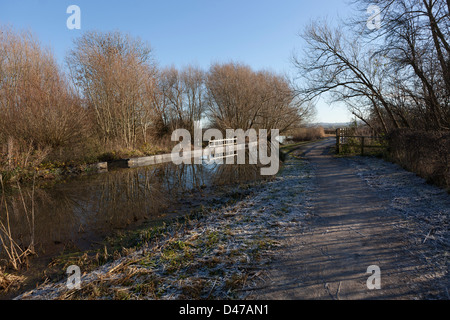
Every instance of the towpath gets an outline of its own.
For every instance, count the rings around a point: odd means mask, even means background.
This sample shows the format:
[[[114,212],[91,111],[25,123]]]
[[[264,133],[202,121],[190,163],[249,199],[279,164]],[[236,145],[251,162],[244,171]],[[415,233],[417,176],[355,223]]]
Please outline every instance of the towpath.
[[[254,291],[251,298],[262,299],[407,299],[448,298],[448,265],[445,256],[448,251],[448,231],[449,195],[435,187],[427,185],[418,177],[380,159],[339,159],[329,154],[330,147],[334,142],[333,138],[307,146],[292,153],[306,159],[313,167],[315,188],[312,194],[310,214],[314,217],[281,236],[283,244],[269,268],[270,276],[261,290]],[[430,237],[430,233],[418,230],[421,218],[432,223],[431,218],[444,215],[439,237]],[[370,266],[379,267],[379,282],[381,289],[369,289],[376,284],[375,273],[367,273]],[[399,198],[414,203],[398,206]],[[415,185],[405,185],[405,174]],[[380,166],[388,166],[380,171],[378,178],[376,170]],[[368,166],[372,166],[376,171],[370,174]],[[400,198],[397,192],[407,192]],[[396,179],[403,179],[401,186]]]

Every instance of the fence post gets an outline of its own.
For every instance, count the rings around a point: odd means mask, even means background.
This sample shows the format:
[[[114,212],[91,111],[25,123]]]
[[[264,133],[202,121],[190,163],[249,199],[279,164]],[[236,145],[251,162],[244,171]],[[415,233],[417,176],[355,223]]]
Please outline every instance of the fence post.
[[[363,135],[361,138],[361,156],[365,155],[364,154],[364,148],[365,138]]]
[[[336,129],[336,154],[339,154],[340,152],[340,128]]]

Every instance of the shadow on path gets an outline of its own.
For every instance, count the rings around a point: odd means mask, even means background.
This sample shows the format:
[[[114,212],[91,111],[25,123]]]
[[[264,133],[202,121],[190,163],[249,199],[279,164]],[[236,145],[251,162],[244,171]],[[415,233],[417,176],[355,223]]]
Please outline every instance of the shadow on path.
[[[269,269],[271,281],[267,282],[265,288],[254,292],[250,298],[274,300],[313,299],[424,299],[441,295],[433,285],[435,277],[430,269],[409,249],[397,226],[403,222],[401,216],[389,214],[387,209],[388,203],[355,174],[354,169],[328,153],[334,142],[333,138],[306,146],[293,153],[307,158],[315,172],[315,191],[313,200],[312,219],[305,220],[298,230],[283,235],[283,246],[278,257],[272,264]],[[381,290],[368,290],[367,281],[371,274],[367,272],[368,266],[377,265],[381,271]]]

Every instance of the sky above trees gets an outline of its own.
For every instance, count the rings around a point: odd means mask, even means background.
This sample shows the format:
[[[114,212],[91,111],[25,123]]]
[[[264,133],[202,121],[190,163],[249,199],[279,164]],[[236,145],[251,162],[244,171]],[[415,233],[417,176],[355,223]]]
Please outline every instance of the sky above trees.
[[[240,1],[195,0],[191,1],[172,0],[166,1],[94,1],[74,0],[66,1],[44,0],[27,0],[18,2],[0,2],[0,24],[10,25],[19,29],[29,29],[39,38],[43,45],[51,46],[58,62],[63,66],[66,55],[73,45],[73,40],[84,32],[92,30],[103,31],[119,30],[140,38],[150,44],[154,51],[154,57],[159,65],[163,67],[169,66],[182,67],[191,63],[206,70],[213,63],[234,61],[246,64],[257,70],[265,69],[276,72],[292,74],[296,71],[290,59],[293,53],[302,50],[303,41],[297,34],[312,20],[325,17],[338,21],[353,13],[347,0],[324,0],[310,1],[290,0],[276,1],[270,0],[256,1],[252,0]],[[331,107],[325,103],[318,103],[316,121],[325,122],[341,122],[350,120],[350,116],[344,107],[335,106]],[[81,30],[68,30],[66,23],[70,15],[66,13],[67,7],[74,4],[81,8]]]

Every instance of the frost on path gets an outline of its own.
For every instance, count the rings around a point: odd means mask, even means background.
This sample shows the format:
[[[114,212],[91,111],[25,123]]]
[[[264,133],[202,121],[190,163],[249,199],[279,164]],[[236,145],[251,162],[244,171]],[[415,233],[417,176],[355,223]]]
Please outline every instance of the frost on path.
[[[450,195],[444,190],[428,183],[422,178],[411,172],[405,170],[397,165],[378,158],[364,157],[355,157],[357,158],[341,159],[354,168],[358,176],[362,179],[371,187],[378,191],[379,195],[388,201],[389,205],[388,209],[392,214],[399,213],[405,217],[403,225],[397,225],[398,230],[403,233],[410,244],[409,250],[417,251],[418,247],[425,248],[420,250],[419,255],[445,279],[445,285],[449,283],[448,270],[448,261],[450,242],[449,222],[450,206]]]

